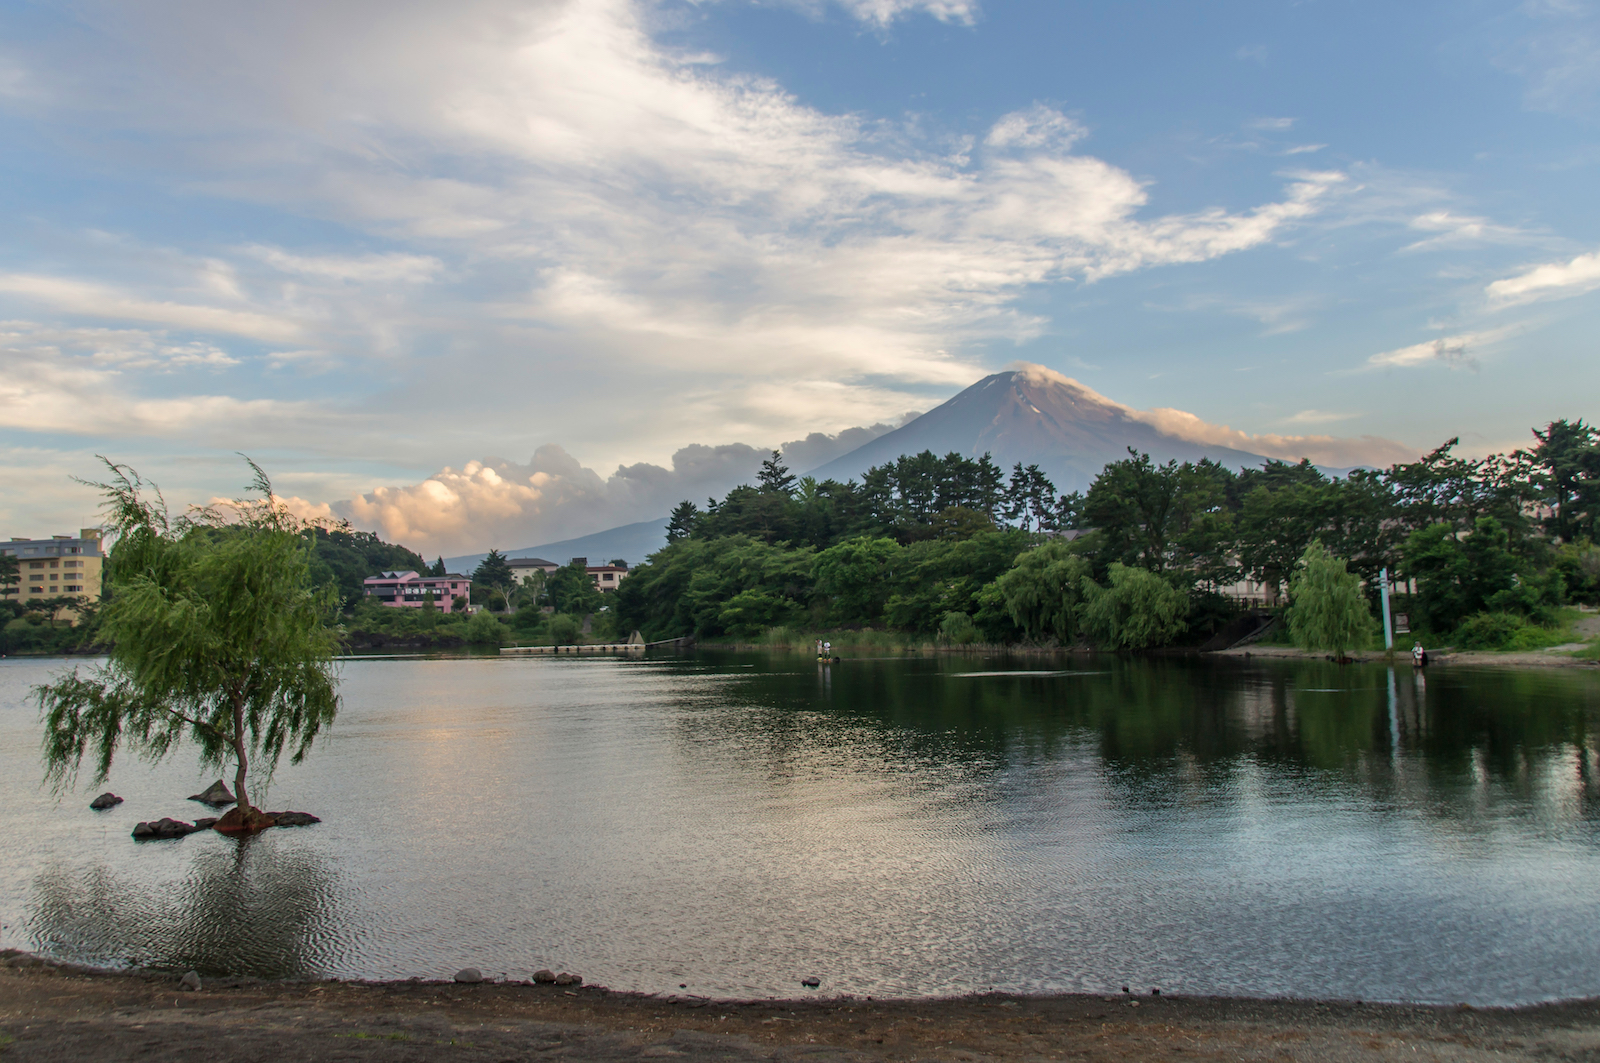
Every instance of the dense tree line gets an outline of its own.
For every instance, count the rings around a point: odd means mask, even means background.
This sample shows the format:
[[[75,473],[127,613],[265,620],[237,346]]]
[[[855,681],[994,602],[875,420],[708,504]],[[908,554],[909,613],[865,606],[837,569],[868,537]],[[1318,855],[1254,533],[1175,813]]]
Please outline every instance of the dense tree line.
[[[1312,621],[1310,597],[1326,593],[1343,639],[1354,621],[1343,579],[1375,596],[1379,570],[1416,583],[1412,622],[1435,635],[1549,623],[1563,602],[1600,603],[1600,550],[1593,545],[1600,513],[1600,436],[1585,422],[1562,420],[1535,432],[1531,448],[1479,459],[1461,457],[1455,438],[1414,462],[1331,477],[1310,463],[1273,461],[1238,472],[1212,461],[1158,463],[1141,453],[1107,465],[1085,493],[1061,495],[1037,467],[1016,466],[1008,476],[989,458],[925,452],[868,469],[858,481],[796,479],[773,454],[756,481],[700,506],[685,501],[670,516],[667,546],[632,573],[617,594],[619,627],[637,627],[649,636],[751,637],[773,627],[878,627],[963,641],[1067,643],[1085,638],[1105,646],[1136,647],[1199,639],[1229,620],[1235,608],[1221,592],[1249,579],[1276,605],[1281,588],[1306,588],[1300,631],[1331,631],[1327,617]]]

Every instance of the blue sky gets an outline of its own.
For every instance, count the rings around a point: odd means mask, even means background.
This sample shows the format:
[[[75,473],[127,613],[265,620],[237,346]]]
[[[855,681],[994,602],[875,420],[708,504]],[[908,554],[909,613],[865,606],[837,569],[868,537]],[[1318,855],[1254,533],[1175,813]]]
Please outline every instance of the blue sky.
[[[1475,453],[1524,444],[1530,425],[1598,413],[1600,302],[1600,5],[1582,2],[1091,4],[931,0],[363,3],[80,3],[0,2],[0,501],[13,534],[49,534],[89,520],[96,500],[68,475],[92,475],[97,452],[135,463],[182,502],[232,493],[243,480],[235,450],[256,456],[305,510],[344,516],[431,553],[534,544],[648,516],[746,474],[755,447],[899,419],[1018,359],[1051,367],[1136,410],[1187,410],[1189,432],[1246,434],[1261,453],[1383,460],[1458,436]]]

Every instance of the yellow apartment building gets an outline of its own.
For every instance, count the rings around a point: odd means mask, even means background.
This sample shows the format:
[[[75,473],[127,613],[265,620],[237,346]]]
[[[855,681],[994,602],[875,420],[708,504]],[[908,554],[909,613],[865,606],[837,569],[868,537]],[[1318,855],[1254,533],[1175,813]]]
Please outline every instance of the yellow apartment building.
[[[101,529],[81,529],[77,536],[57,535],[47,539],[12,538],[9,542],[0,542],[0,553],[17,557],[19,582],[0,588],[5,600],[27,602],[36,598],[83,597],[97,601],[101,594],[103,557]]]

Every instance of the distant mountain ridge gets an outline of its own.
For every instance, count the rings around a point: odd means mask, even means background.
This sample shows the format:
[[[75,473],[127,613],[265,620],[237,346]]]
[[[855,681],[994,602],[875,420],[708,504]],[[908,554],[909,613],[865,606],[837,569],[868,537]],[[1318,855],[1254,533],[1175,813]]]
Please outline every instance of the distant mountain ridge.
[[[642,563],[648,555],[664,546],[668,517],[635,523],[593,533],[589,535],[536,546],[502,551],[505,558],[540,557],[558,564],[565,564],[575,557],[587,557],[592,565],[620,558],[632,566]],[[486,556],[485,552],[453,557],[444,559],[448,571],[471,574]]]
[[[1077,382],[1046,369],[1032,366],[988,375],[938,407],[904,425],[808,472],[818,479],[858,479],[867,468],[926,450],[942,455],[954,451],[972,459],[989,452],[997,463],[1008,470],[1016,463],[1037,464],[1062,492],[1086,489],[1107,463],[1126,458],[1129,446],[1158,460],[1194,461],[1204,457],[1235,468],[1260,465],[1266,457],[1218,445],[1200,443],[1165,433]]]
[[[1028,365],[986,376],[941,405],[837,458],[803,472],[818,479],[858,480],[868,468],[927,450],[941,456],[953,452],[975,459],[987,452],[1007,472],[1017,463],[1038,465],[1061,493],[1086,490],[1107,463],[1127,458],[1129,447],[1160,462],[1209,459],[1236,469],[1258,466],[1270,459],[1259,454],[1178,436],[1141,419],[1139,414],[1044,366]],[[556,543],[506,552],[506,557],[539,556],[564,564],[571,556],[622,558],[635,565],[665,544],[666,517]],[[486,554],[445,559],[453,571],[469,572]],[[1349,470],[1324,469],[1342,474]]]

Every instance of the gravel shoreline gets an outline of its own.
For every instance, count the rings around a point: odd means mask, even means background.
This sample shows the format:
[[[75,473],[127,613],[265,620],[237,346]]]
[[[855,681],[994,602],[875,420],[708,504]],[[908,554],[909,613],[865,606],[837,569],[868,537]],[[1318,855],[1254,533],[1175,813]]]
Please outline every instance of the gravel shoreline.
[[[615,993],[597,985],[573,988],[507,983],[275,981],[206,978],[197,992],[182,989],[177,974],[105,972],[0,952],[0,1060],[90,1062],[141,1059],[282,1063],[286,1060],[486,1061],[552,1059],[585,1063],[618,1063],[679,1058],[737,1063],[780,1061],[875,1063],[1062,1060],[1535,1060],[1600,1058],[1600,1000],[1488,1009],[1338,1002],[1180,997],[983,995],[948,999],[879,1001],[854,998],[730,1001]]]

